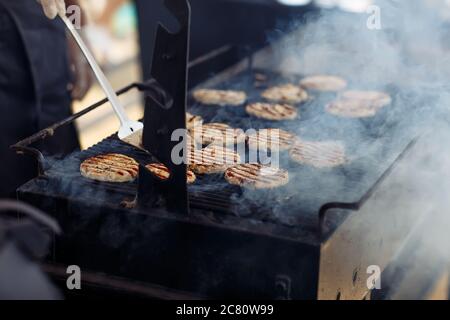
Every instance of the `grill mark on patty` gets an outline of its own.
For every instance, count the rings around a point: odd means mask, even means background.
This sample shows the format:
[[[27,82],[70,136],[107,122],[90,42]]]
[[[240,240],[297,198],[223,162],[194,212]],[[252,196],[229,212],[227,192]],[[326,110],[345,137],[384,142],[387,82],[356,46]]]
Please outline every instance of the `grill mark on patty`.
[[[297,117],[298,113],[297,109],[290,105],[286,104],[259,103],[255,103],[253,104],[249,104],[246,108],[247,113],[256,117],[271,120],[282,120],[293,119]]]
[[[384,107],[392,103],[392,98],[387,94],[383,92],[371,91],[354,91],[348,91],[342,92],[336,100],[328,104],[326,107],[327,112],[339,116],[353,118],[362,118],[375,116],[378,111]]]
[[[168,168],[164,164],[160,163],[153,163],[146,166],[147,170],[148,170],[153,174],[159,178],[161,180],[166,180],[170,178],[170,172]],[[190,183],[194,183],[196,179],[195,175],[191,170],[187,170],[187,182]]]
[[[390,95],[384,92],[378,91],[367,91],[349,90],[341,93],[339,96],[340,99],[347,100],[363,101],[372,105],[378,108],[383,107],[391,103],[392,99]]]
[[[298,86],[291,84],[284,84],[286,85],[281,85],[270,88],[266,90],[262,93],[262,97],[268,100],[273,101],[283,102],[290,103],[300,103],[306,101],[308,98],[308,94],[305,90]]]
[[[195,127],[191,129],[191,133],[196,141],[204,145],[213,144],[222,144],[226,145],[237,144],[245,141],[246,137],[243,131],[239,129],[235,129],[225,124],[221,123],[210,123],[204,125]]]
[[[259,164],[243,164],[241,165],[235,166],[228,169],[225,174],[226,179],[229,183],[234,184],[239,184],[243,186],[250,186],[258,188],[271,188],[280,186],[286,184],[288,181],[289,176],[287,171],[281,169],[277,169],[266,166]]]
[[[103,154],[105,155],[100,155],[89,158],[82,162],[80,166],[80,170],[83,176],[91,179],[103,181],[114,181],[118,180],[122,183],[122,179],[115,179],[115,176],[128,177],[130,181],[136,178],[139,170],[138,164],[135,160],[124,155],[116,154]]]
[[[259,180],[264,180],[262,181],[269,182],[278,181],[277,177],[278,178],[282,178],[284,176],[282,173],[278,173],[276,172],[269,175],[261,174],[258,170],[260,170],[254,167],[253,168],[245,167],[235,167],[235,170],[228,175],[235,175],[233,176],[239,175],[244,178],[253,179],[255,182]]]
[[[261,129],[254,134],[250,134],[247,138],[249,146],[254,149],[259,148],[263,148],[284,150],[288,149],[292,145],[296,139],[296,136],[292,133],[279,129]],[[275,139],[276,136],[279,139]]]
[[[91,172],[95,172],[99,173],[108,171],[114,173],[116,173],[123,176],[126,175],[123,173],[127,173],[131,176],[136,176],[138,172],[138,170],[130,169],[123,167],[111,165],[101,165],[93,163],[87,163],[82,165],[82,169],[87,173]]]
[[[247,98],[246,92],[240,91],[226,90],[206,89],[199,89],[193,92],[194,99],[201,103],[208,105],[217,105],[224,106],[228,105],[233,106],[237,106],[243,104]]]
[[[211,164],[212,165],[218,164],[220,165],[233,163],[232,164],[238,163],[240,160],[240,156],[233,151],[226,148],[214,147],[207,147],[206,149],[193,151],[188,158],[189,163],[194,164],[203,164],[207,165]]]
[[[232,150],[218,146],[210,146],[202,150],[196,150],[195,152],[191,152],[190,157],[188,157],[188,162],[190,169],[197,173],[201,174],[216,173],[223,172],[230,167],[239,163],[240,163],[240,157],[237,153]]]
[[[378,108],[374,105],[368,101],[360,100],[336,100],[326,105],[326,111],[329,113],[337,116],[353,118],[358,118],[371,117],[376,115]]]
[[[345,155],[345,151],[344,147],[341,143],[329,142],[308,142],[302,141],[293,146],[290,152],[291,158],[295,161],[301,163],[309,164],[318,167],[338,166],[346,163],[347,159]]]
[[[86,160],[83,164],[86,167],[96,168],[103,169],[101,168],[106,168],[118,170],[123,170],[128,172],[131,174],[137,174],[138,170],[138,166],[136,163],[132,162],[125,163],[121,163],[117,161],[113,161],[106,158],[91,158]]]
[[[324,75],[316,75],[312,76],[309,76],[301,80],[300,83],[301,86],[307,89],[321,91],[338,91],[342,90],[346,88],[348,84],[346,80],[336,76]]]
[[[94,159],[96,158],[91,158],[83,162],[84,166],[96,167],[101,168],[108,168],[120,170],[120,169],[125,170],[131,174],[135,173],[136,175],[138,171],[138,166],[137,164],[133,162],[123,163],[116,161],[110,160],[106,158],[102,158]],[[97,160],[100,159],[101,161]]]

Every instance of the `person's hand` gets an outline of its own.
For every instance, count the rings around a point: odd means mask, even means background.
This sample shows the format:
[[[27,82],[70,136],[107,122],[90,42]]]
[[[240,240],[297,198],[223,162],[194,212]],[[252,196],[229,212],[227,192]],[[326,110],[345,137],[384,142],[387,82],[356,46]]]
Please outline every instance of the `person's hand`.
[[[68,36],[68,48],[69,52],[70,68],[72,72],[72,81],[70,91],[71,89],[72,98],[75,100],[81,100],[84,98],[94,82],[94,78],[93,71],[73,38]],[[88,39],[80,33],[83,38],[85,43],[89,46]]]
[[[63,15],[67,14],[66,13],[66,7],[65,0],[36,0],[42,5],[45,15],[50,19],[54,19],[58,14]]]

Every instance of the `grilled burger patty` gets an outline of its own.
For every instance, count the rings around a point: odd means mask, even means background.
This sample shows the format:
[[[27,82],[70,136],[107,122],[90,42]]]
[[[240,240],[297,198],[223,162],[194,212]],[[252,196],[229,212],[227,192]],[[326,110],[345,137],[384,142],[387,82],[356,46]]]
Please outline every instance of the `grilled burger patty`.
[[[276,121],[287,120],[292,120],[298,117],[298,112],[296,108],[290,105],[286,104],[259,103],[249,104],[246,108],[247,113],[256,117],[268,120]]]
[[[347,86],[347,81],[341,78],[335,76],[323,75],[317,75],[313,76],[310,76],[303,79],[300,82],[301,87],[306,89],[327,92],[329,91],[334,92],[339,91],[345,89]]]
[[[169,179],[170,175],[170,171],[169,170],[164,164],[160,163],[153,163],[146,166],[146,167],[149,171],[160,179],[165,180]],[[187,170],[187,183],[191,184],[195,182],[196,181],[196,177],[194,173],[190,170]]]
[[[248,135],[247,140],[250,148],[256,150],[262,150],[283,151],[288,150],[295,141],[296,139],[296,135],[292,133],[279,129],[261,129],[255,133]]]
[[[189,168],[193,171],[198,174],[205,174],[222,173],[230,167],[240,163],[241,161],[239,154],[227,148],[220,146],[213,145],[201,150],[195,150],[191,152],[188,158]]]
[[[392,98],[387,93],[375,91],[366,91],[350,90],[342,92],[339,96],[339,99],[344,100],[348,100],[359,101],[368,105],[368,107],[381,108],[386,106],[392,103]]]
[[[290,151],[290,156],[292,160],[298,163],[312,166],[318,168],[330,168],[340,166],[347,162],[344,145],[339,142],[330,141],[326,142],[317,142],[297,141]]]
[[[139,169],[138,163],[133,159],[124,155],[118,154],[105,154],[89,158],[82,162],[80,166],[80,172],[85,178],[105,182],[128,182],[132,181],[137,177]]]
[[[201,125],[203,121],[203,119],[201,116],[190,114],[192,113],[187,112],[186,115],[186,127],[187,129],[191,129],[196,126]]]
[[[226,170],[225,174],[225,178],[230,184],[255,189],[271,189],[280,187],[287,184],[289,181],[289,173],[285,170],[259,164],[240,164],[242,165],[233,166]]]
[[[244,131],[239,129],[235,129],[231,127],[226,124],[220,123],[210,123],[206,124],[192,128],[190,132],[196,142],[203,145],[212,145],[210,144],[229,146],[245,142],[246,137]]]
[[[326,107],[326,111],[331,114],[336,116],[348,118],[366,118],[375,116],[378,110],[373,106],[365,101],[359,100],[344,100],[336,100],[330,103]]]
[[[262,97],[273,102],[298,104],[306,101],[309,97],[307,92],[299,86],[291,84],[282,85],[273,87],[266,90],[262,93]]]
[[[193,92],[193,96],[195,100],[201,103],[206,105],[233,106],[238,106],[244,104],[247,98],[246,92],[241,91],[223,90],[205,89],[198,89]]]

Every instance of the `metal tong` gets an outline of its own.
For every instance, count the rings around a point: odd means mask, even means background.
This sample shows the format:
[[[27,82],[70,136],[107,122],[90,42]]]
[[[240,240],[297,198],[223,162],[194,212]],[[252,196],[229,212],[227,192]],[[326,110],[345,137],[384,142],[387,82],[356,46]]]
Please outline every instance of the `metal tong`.
[[[75,27],[67,17],[61,14],[60,17],[72,35],[86,58],[96,77],[111,104],[120,122],[120,127],[118,133],[119,139],[138,148],[142,149],[142,142],[143,124],[140,122],[131,120],[127,115],[117,96],[108,80],[96,61],[93,55],[88,48]]]

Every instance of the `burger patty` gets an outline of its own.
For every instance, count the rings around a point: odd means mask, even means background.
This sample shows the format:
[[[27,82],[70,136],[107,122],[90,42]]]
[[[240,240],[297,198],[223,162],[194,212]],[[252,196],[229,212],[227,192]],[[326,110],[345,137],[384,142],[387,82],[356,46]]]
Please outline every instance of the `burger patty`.
[[[326,111],[331,114],[336,116],[348,118],[366,118],[375,116],[378,110],[371,104],[361,100],[336,100],[326,105]]]
[[[262,97],[273,102],[286,103],[296,104],[301,103],[308,100],[309,97],[307,92],[299,86],[291,84],[282,85],[273,87],[266,90],[262,93]]]
[[[292,160],[298,163],[312,166],[318,168],[330,168],[340,166],[347,162],[344,145],[342,143],[330,141],[326,142],[315,142],[299,141],[290,149],[290,156]]]
[[[368,91],[348,90],[350,91],[345,91],[340,94],[339,97],[340,100],[345,100],[358,101],[362,103],[366,104],[370,107],[378,109],[386,106],[392,103],[392,98],[387,93],[375,91]]]
[[[268,120],[276,121],[287,120],[292,120],[298,117],[298,112],[296,108],[290,105],[286,104],[259,103],[249,104],[246,108],[247,113],[256,117]]]
[[[231,127],[226,124],[220,123],[210,123],[199,126],[197,126],[191,129],[191,134],[194,138],[197,143],[203,145],[210,145],[212,144],[217,145],[230,146],[241,143],[245,142],[246,136],[242,129],[235,129]]]
[[[153,163],[146,166],[146,167],[149,171],[160,179],[162,180],[166,180],[170,178],[170,172],[169,170],[164,164],[160,163]],[[187,170],[187,183],[191,184],[195,182],[196,181],[196,177],[194,173],[190,170]]]
[[[246,92],[241,91],[223,90],[205,89],[199,89],[194,91],[193,96],[195,100],[203,104],[208,105],[231,106],[238,106],[244,104],[247,98]]]
[[[138,163],[133,159],[127,156],[119,154],[103,154],[105,155],[100,155],[87,159],[81,163],[80,168],[81,175],[89,179],[105,182],[128,182],[132,181],[137,177],[139,169]]]
[[[186,127],[187,129],[191,129],[196,126],[201,125],[203,122],[203,118],[200,116],[194,115],[188,112],[186,114]]]
[[[219,146],[213,145],[201,150],[196,150],[191,153],[188,158],[189,168],[193,171],[198,174],[205,174],[222,173],[230,167],[240,163],[241,161],[239,154],[230,149]]]
[[[331,92],[341,91],[347,87],[347,81],[341,78],[335,76],[323,75],[317,75],[315,76],[310,76],[303,79],[300,82],[301,87],[306,89],[326,92],[330,91]]]
[[[247,139],[248,143],[250,149],[257,150],[262,150],[283,151],[288,150],[296,140],[296,135],[292,133],[279,129],[261,129],[255,133],[248,135]]]
[[[233,166],[226,170],[225,175],[225,179],[231,184],[253,189],[271,189],[280,187],[287,184],[289,181],[289,173],[285,170],[259,164],[240,164],[242,165]]]

